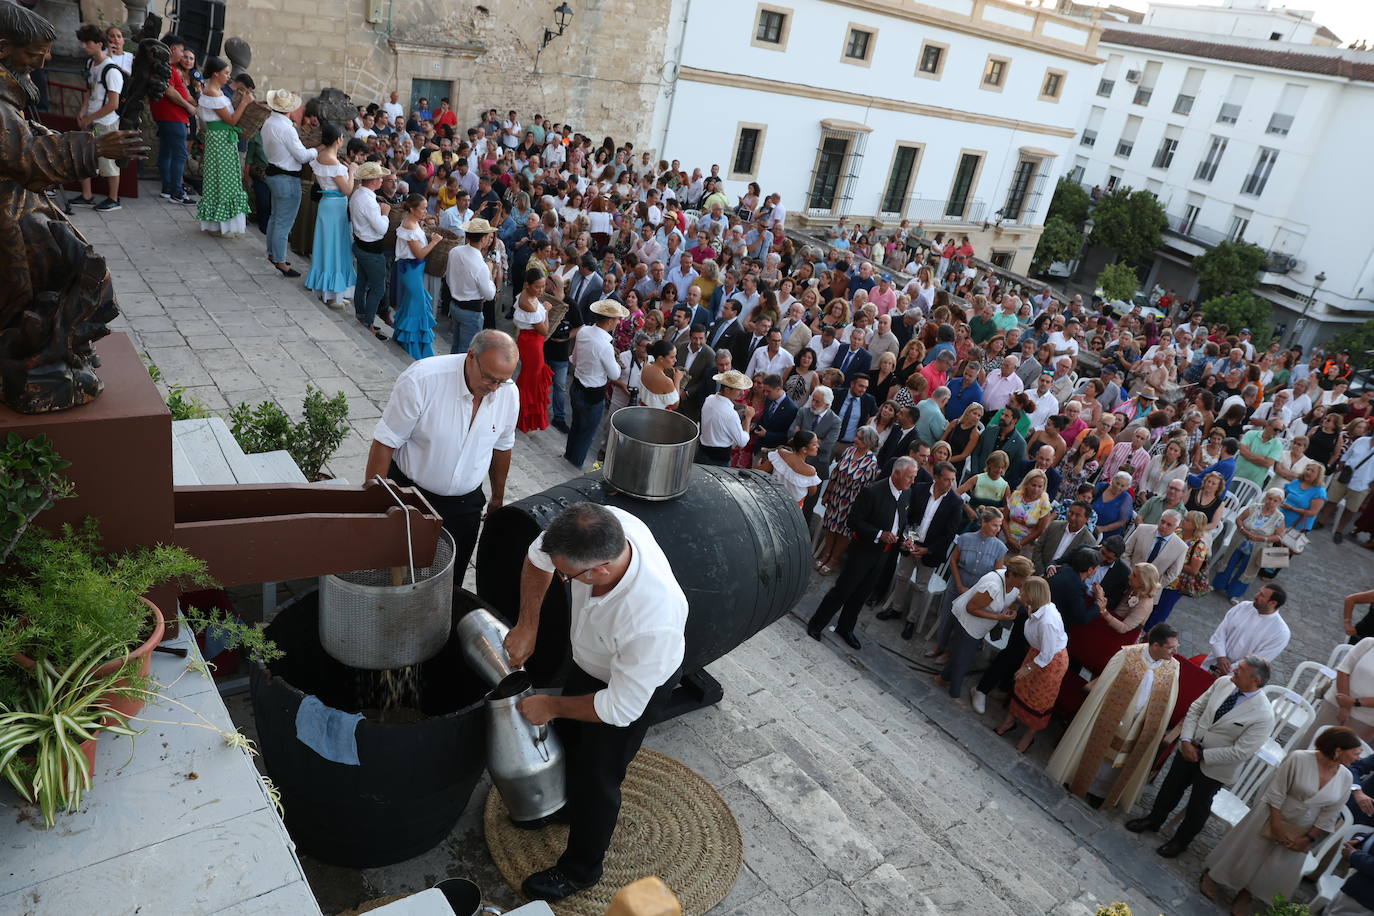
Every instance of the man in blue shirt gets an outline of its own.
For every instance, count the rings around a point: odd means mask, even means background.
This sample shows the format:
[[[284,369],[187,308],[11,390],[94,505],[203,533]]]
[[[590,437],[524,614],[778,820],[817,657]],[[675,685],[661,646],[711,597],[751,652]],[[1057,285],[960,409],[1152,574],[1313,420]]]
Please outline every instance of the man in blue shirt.
[[[1229,437],[1221,442],[1222,458],[1214,464],[1194,474],[1190,474],[1187,478],[1187,482],[1190,489],[1200,487],[1202,481],[1209,473],[1216,472],[1222,475],[1228,489],[1236,470],[1236,459],[1239,449],[1239,443],[1235,438]]]
[[[969,405],[982,402],[983,390],[978,381],[979,365],[971,360],[966,363],[961,377],[949,380],[947,384],[950,393],[950,397],[944,408],[944,416],[952,422],[960,418]]]

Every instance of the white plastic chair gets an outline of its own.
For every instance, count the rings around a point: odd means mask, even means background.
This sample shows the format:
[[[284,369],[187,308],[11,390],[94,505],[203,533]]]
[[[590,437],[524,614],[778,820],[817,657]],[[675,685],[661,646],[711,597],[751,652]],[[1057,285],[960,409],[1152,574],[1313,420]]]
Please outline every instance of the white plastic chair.
[[[1288,689],[1296,693],[1315,707],[1331,683],[1335,682],[1336,672],[1331,666],[1312,661],[1303,661],[1296,668],[1287,685]],[[1304,678],[1310,678],[1305,687],[1299,687]]]
[[[1220,790],[1214,798],[1211,812],[1233,827],[1249,812],[1255,798],[1301,734],[1316,717],[1313,705],[1288,687],[1271,683],[1261,690],[1269,699],[1274,711],[1275,721],[1269,737],[1254,756],[1242,766],[1232,786]]]
[[[1319,845],[1329,850],[1334,849],[1334,854],[1327,856],[1324,864],[1318,856],[1315,871],[1308,872],[1306,865],[1303,873],[1316,884],[1316,895],[1308,905],[1312,913],[1320,913],[1332,901],[1346,880],[1346,876],[1338,876],[1334,873],[1342,861],[1339,851],[1341,846],[1352,838],[1356,833],[1368,832],[1370,828],[1366,825],[1344,823]],[[1348,820],[1348,810],[1343,809],[1341,813]],[[1312,862],[1314,851],[1308,855],[1308,863]]]
[[[1345,842],[1342,838],[1352,821],[1352,816],[1348,808],[1342,807],[1338,813],[1337,820],[1334,830],[1308,849],[1302,872],[1304,877],[1311,875],[1321,870],[1323,862],[1327,855],[1334,847],[1337,853],[1333,860],[1339,863],[1339,843]]]
[[[926,598],[919,619],[916,624],[916,632],[920,633],[924,631],[925,624],[932,608],[939,608],[942,604],[944,594],[948,587],[950,578],[949,567],[949,559],[948,554],[944,561],[933,573],[927,585]]]
[[[1227,493],[1235,496],[1242,506],[1247,506],[1258,501],[1264,490],[1261,486],[1251,481],[1242,478],[1234,477],[1231,482]]]
[[[1276,760],[1263,749],[1243,765],[1232,785],[1217,791],[1211,806],[1211,812],[1232,827],[1239,823],[1248,813],[1255,799],[1266,784],[1280,760]]]
[[[1332,651],[1326,663],[1329,668],[1335,670],[1354,647],[1354,646],[1348,643],[1343,643],[1336,646]]]

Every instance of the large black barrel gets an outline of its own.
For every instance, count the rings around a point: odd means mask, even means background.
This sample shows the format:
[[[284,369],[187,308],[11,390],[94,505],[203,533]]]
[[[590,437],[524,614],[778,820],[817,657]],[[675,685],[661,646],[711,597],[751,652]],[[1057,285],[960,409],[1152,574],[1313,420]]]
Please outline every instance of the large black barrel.
[[[518,615],[520,571],[528,546],[557,514],[573,503],[586,501],[620,508],[638,517],[649,527],[670,562],[689,603],[683,672],[691,673],[716,660],[787,613],[801,596],[809,580],[810,537],[799,507],[761,471],[695,466],[687,492],[674,500],[655,502],[638,500],[615,491],[598,474],[579,477],[497,510],[487,518],[477,552],[477,592],[501,617],[513,625]],[[556,683],[568,656],[569,633],[568,589],[555,578],[544,600],[535,654],[526,665],[537,684]]]
[[[376,714],[390,683],[381,673],[350,668],[330,657],[319,644],[317,595],[311,595],[279,613],[265,632],[285,653],[267,667],[252,665],[251,692],[261,754],[270,777],[280,790],[287,829],[301,850],[328,863],[351,867],[382,866],[413,857],[439,844],[455,826],[484,770],[486,761],[485,684],[469,669],[462,656],[459,639],[451,637],[443,651],[417,668],[418,693],[402,682],[406,722],[391,722]],[[355,727],[359,766],[327,760],[297,738],[297,711],[311,694],[333,709],[369,715]],[[455,619],[479,603],[474,595],[461,591],[467,601],[454,606]]]

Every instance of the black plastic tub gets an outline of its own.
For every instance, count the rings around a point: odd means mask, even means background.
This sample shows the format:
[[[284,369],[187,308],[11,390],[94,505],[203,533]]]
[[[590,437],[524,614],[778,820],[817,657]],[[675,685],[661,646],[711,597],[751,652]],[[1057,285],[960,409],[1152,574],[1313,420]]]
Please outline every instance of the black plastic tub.
[[[266,668],[255,663],[251,670],[251,695],[263,763],[281,793],[287,829],[301,851],[328,863],[355,868],[387,865],[416,856],[440,843],[457,823],[486,765],[485,684],[465,666],[456,637],[437,655],[418,667],[418,694],[410,694],[400,723],[369,718],[358,723],[355,731],[359,765],[340,764],[323,757],[296,737],[296,714],[304,698],[313,695],[326,705],[350,713],[376,711],[380,673],[348,668],[325,653],[318,638],[318,598],[313,594],[279,613],[266,632],[285,654]],[[481,602],[465,591],[469,606],[454,608],[455,619]]]
[[[810,535],[799,507],[767,475],[757,471],[695,465],[687,491],[677,499],[647,502],[615,491],[599,474],[579,477],[506,506],[488,516],[477,551],[477,591],[498,617],[513,625],[518,615],[520,572],[528,546],[560,511],[574,503],[583,501],[623,508],[647,524],[664,552],[689,603],[683,673],[690,674],[708,665],[786,614],[801,597],[810,579]],[[526,665],[537,686],[559,683],[570,654],[568,588],[554,580],[543,602],[536,651]]]

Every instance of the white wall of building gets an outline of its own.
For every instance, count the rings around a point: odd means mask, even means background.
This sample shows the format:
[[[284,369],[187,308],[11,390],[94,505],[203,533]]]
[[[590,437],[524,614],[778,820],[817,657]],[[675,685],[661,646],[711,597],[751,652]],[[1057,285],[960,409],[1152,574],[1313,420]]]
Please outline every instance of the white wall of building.
[[[1311,13],[1298,10],[1270,9],[1267,0],[1257,2],[1240,2],[1219,6],[1152,4],[1146,15],[1145,25],[1149,27],[1179,29],[1226,38],[1246,38],[1304,44],[1311,44],[1317,33],[1317,25],[1311,18]]]
[[[689,166],[717,164],[730,176],[740,124],[765,127],[754,175],[765,193],[780,192],[790,212],[804,217],[824,121],[846,121],[865,130],[863,161],[856,169],[844,215],[855,221],[877,217],[898,145],[921,145],[908,205],[902,214],[882,214],[882,221],[892,225],[904,216],[935,226],[948,224],[974,235],[1005,203],[1018,163],[1026,156],[1041,162],[1018,224],[986,232],[979,254],[1000,250],[1014,254],[1014,267],[1027,266],[1055,182],[1077,142],[1071,132],[1095,85],[1094,26],[992,0],[978,6],[977,35],[885,13],[881,2],[869,9],[830,0],[799,0],[766,5],[788,12],[786,47],[779,51],[754,41],[759,5],[748,0],[692,0],[661,151]],[[965,221],[943,218],[961,156],[974,151],[983,155]],[[851,26],[873,31],[873,51],[864,66],[842,60]],[[943,66],[937,79],[917,75],[918,60],[925,41],[945,46]],[[912,3],[906,8],[930,10],[932,21],[950,20],[948,13],[974,14],[972,0],[938,0],[944,11]],[[1006,60],[1007,75],[1000,92],[980,88],[990,54]],[[1048,70],[1063,74],[1058,101],[1040,98]],[[748,179],[733,175],[726,188],[731,195],[743,194]],[[841,214],[811,213],[818,219]]]

